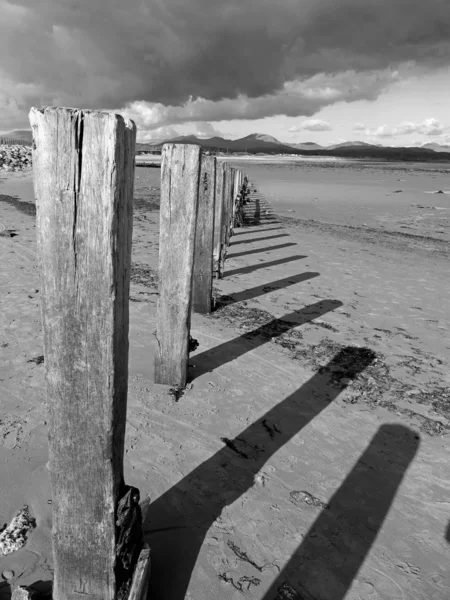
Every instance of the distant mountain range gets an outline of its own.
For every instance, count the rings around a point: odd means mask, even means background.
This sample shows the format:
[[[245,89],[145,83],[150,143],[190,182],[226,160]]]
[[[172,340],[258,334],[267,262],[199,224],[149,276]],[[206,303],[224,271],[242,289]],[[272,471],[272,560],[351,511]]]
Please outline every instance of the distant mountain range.
[[[309,142],[290,144],[282,142],[272,136],[258,133],[254,133],[239,139],[233,140],[218,137],[214,137],[205,139],[190,135],[148,143],[137,143],[136,148],[137,153],[153,152],[161,150],[163,143],[196,144],[215,152],[228,153],[271,154],[285,154],[309,156],[332,156],[350,158],[368,158],[384,160],[417,161],[450,161],[450,145],[442,145],[435,143],[429,143],[419,147],[392,147],[370,144],[359,141],[351,141],[329,146],[322,146],[313,142]],[[31,130],[16,130],[0,135],[0,137],[20,139],[31,143],[32,139]]]
[[[164,143],[196,144],[216,152],[227,153],[272,154],[284,154],[308,156],[330,156],[348,158],[368,158],[382,160],[415,161],[450,161],[450,147],[429,144],[421,147],[388,147],[380,145],[369,144],[359,141],[351,141],[324,147],[312,142],[289,144],[282,142],[271,136],[255,133],[236,140],[232,140],[219,137],[203,139],[192,135],[182,136],[166,140],[145,144],[137,143],[137,153],[160,150]]]

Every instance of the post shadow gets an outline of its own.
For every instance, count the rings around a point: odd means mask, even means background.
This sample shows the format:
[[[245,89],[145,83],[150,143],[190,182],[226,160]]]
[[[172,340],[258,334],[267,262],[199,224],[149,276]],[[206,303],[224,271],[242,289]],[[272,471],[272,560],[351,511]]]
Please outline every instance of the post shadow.
[[[7,581],[4,581],[0,582],[0,600],[10,600],[12,596],[12,593],[11,586]]]
[[[289,237],[289,234],[285,233],[281,233],[283,234],[278,234],[264,237],[248,239],[246,240],[241,240],[235,241],[230,244],[231,247],[238,244],[242,244],[246,243],[264,241],[272,239],[274,239],[282,237]]]
[[[221,306],[226,306],[237,303],[237,302],[250,300],[256,298],[273,291],[277,291],[313,278],[321,274],[317,272],[305,272],[300,274],[295,275],[264,284],[238,292],[234,293],[230,296],[227,295],[218,297],[216,301],[216,309]]]
[[[258,253],[265,252],[282,249],[289,247],[296,246],[296,243],[290,242],[291,243],[280,244],[273,246],[267,246],[263,248],[259,248],[246,251],[238,253],[230,254],[227,255],[227,259],[240,257]],[[252,240],[247,240],[250,241]]]
[[[290,262],[302,259],[307,258],[307,255],[294,255],[266,262],[262,262],[252,265],[241,267],[225,272],[224,277],[241,274],[250,273],[256,270],[269,267],[276,266]]]
[[[152,550],[152,571],[148,599],[169,600],[184,600],[193,569],[207,532],[225,508],[233,503],[254,485],[254,478],[269,459],[326,408],[343,390],[333,385],[330,373],[339,371],[352,379],[367,368],[377,356],[370,349],[350,346],[344,348],[323,368],[297,390],[263,415],[233,439],[222,438],[224,445],[221,449],[151,503],[144,527],[145,538]],[[273,435],[269,435],[268,428],[273,430]]]
[[[192,356],[189,363],[196,366],[189,366],[188,380],[192,381],[196,378],[221,366],[264,344],[269,340],[280,336],[284,333],[298,326],[309,322],[313,319],[323,315],[342,306],[342,302],[335,300],[325,300],[307,306],[300,310],[295,311],[280,318],[276,318],[254,330],[245,333],[237,338],[232,339],[210,349]]]
[[[448,523],[445,537],[446,541],[450,544],[450,520],[449,523]]]
[[[267,231],[274,231],[279,230],[284,228],[282,227],[271,227],[263,229],[255,229],[251,226],[249,225],[244,225],[244,226],[240,228],[239,227],[240,231],[234,231],[233,236],[240,235],[251,233],[264,233]]]
[[[381,528],[405,474],[419,447],[419,436],[409,428],[395,424],[387,424],[380,427],[367,448],[328,504],[319,515],[297,550],[266,593],[263,600],[280,600],[286,598],[293,600],[343,600],[349,590]]]

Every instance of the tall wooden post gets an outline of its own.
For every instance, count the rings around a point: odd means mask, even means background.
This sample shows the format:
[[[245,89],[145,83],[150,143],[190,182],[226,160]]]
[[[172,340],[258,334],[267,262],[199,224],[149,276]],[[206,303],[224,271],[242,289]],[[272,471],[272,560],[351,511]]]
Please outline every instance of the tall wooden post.
[[[159,293],[157,311],[157,349],[155,357],[155,383],[184,387],[186,383],[190,325],[196,227],[201,159],[201,147],[196,145],[164,144],[162,153],[161,180],[160,229],[159,268]]]
[[[33,163],[37,218],[37,240],[42,282],[41,289],[47,395],[49,414],[49,464],[52,488],[54,575],[53,599],[58,600],[79,600],[85,596],[97,600],[114,600],[118,583],[116,576],[116,507],[124,488],[123,461],[127,398],[128,364],[129,292],[136,129],[134,123],[114,114],[50,107],[43,109],[31,108],[30,121],[33,132]]]
[[[198,211],[195,250],[193,291],[193,311],[200,313],[207,314],[211,312],[212,308],[213,251],[216,183],[216,158],[209,156],[202,156],[201,164],[199,194],[198,199]]]
[[[216,278],[221,278],[220,264],[222,241],[222,229],[223,207],[225,195],[225,164],[217,161],[216,172],[216,184],[215,207],[214,236],[213,265],[213,270]]]
[[[231,183],[232,179],[231,174],[231,168],[225,164],[224,167],[224,175],[223,198],[221,222],[221,239],[220,262],[219,273],[220,271],[220,277],[223,277],[224,271],[224,267],[229,241],[229,217],[230,209],[231,187]]]

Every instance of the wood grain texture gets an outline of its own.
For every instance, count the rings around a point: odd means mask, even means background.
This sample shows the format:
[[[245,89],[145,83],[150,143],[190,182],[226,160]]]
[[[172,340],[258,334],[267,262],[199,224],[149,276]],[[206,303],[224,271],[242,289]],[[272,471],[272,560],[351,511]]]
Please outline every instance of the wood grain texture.
[[[222,242],[222,217],[224,197],[224,183],[225,165],[221,162],[217,162],[216,169],[216,183],[215,206],[214,237],[213,262],[213,270],[216,277],[220,278],[220,261]]]
[[[155,358],[155,383],[184,387],[186,383],[190,322],[195,243],[201,157],[201,147],[196,145],[164,144],[162,155],[161,178],[160,235],[159,262],[159,292],[157,312],[157,348]]]
[[[136,128],[134,123],[114,114],[50,107],[43,109],[31,109],[30,119],[33,135],[33,164],[37,217],[37,237],[40,268],[46,380],[49,415],[49,465],[52,484],[54,576],[53,599],[58,600],[79,600],[81,594],[100,600],[113,600],[116,591],[115,570],[115,511],[123,484],[123,462],[128,375],[129,284],[132,230],[132,209]]]
[[[193,311],[203,314],[209,314],[212,309],[213,254],[216,180],[216,158],[211,156],[202,156],[201,164],[198,206],[194,268],[193,295]]]

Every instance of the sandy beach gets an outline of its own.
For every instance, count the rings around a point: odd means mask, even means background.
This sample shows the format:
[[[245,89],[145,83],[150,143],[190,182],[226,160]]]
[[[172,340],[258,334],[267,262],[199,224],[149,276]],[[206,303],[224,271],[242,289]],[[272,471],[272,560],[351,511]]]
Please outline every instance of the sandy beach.
[[[144,530],[152,551],[151,600],[286,600],[442,600],[450,596],[450,481],[448,476],[450,419],[449,324],[450,193],[449,170],[445,166],[306,161],[279,165],[234,159],[253,181],[248,227],[234,231],[223,280],[215,282],[216,310],[209,317],[193,315],[191,333],[200,346],[191,356],[188,388],[180,398],[152,382],[156,319],[160,170],[137,166],[135,184],[132,286],[130,301],[130,370],[125,472],[126,482],[153,499]],[[0,585],[0,600],[9,598],[14,587],[38,582],[46,590],[52,578],[51,531],[51,494],[47,468],[47,427],[32,175],[24,172],[0,174],[0,231],[13,230],[15,236],[0,236],[1,263],[0,394],[3,409],[0,418],[0,524],[7,523],[26,504],[38,522],[24,549],[0,559],[1,571],[12,570],[15,578]]]

